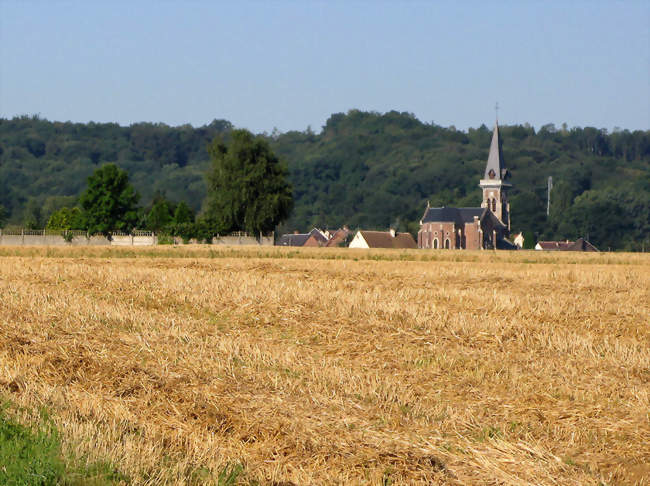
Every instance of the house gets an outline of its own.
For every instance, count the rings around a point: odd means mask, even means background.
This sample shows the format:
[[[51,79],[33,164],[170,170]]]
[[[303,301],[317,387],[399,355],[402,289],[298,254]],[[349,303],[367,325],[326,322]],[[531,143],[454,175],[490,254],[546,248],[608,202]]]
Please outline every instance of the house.
[[[298,233],[290,234],[285,234],[280,237],[276,245],[277,246],[301,246],[314,247],[325,246],[329,240],[328,236],[323,232],[315,228],[314,228],[308,233],[302,234]]]
[[[330,234],[329,240],[325,246],[330,247],[336,247],[345,245],[346,242],[350,233],[350,232],[347,226],[343,226],[343,227]]]
[[[511,185],[505,181],[509,171],[505,168],[497,122],[494,129],[484,176],[479,182],[483,195],[483,200],[480,208],[430,207],[428,203],[420,223],[420,229],[418,233],[418,247],[436,249],[516,249],[515,245],[508,240],[510,229],[510,207],[507,193]]]
[[[348,248],[384,248],[407,249],[413,249],[417,248],[416,243],[411,234],[407,233],[397,233],[392,229],[386,232],[378,231],[372,231],[358,230]]]
[[[523,234],[521,231],[513,240],[515,245],[518,249],[522,249],[523,248],[525,239]]]
[[[535,250],[554,251],[577,251],[598,252],[599,250],[589,242],[583,238],[579,238],[575,241],[541,241],[536,244]]]

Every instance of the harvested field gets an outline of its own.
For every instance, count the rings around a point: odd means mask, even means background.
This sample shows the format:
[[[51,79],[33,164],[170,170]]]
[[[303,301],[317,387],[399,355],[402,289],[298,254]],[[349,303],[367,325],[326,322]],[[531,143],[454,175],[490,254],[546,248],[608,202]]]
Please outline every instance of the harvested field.
[[[650,484],[650,256],[639,254],[540,254],[532,252],[380,251],[369,252],[340,249],[222,249],[181,247],[136,249],[104,248],[0,248],[0,395],[30,411],[46,406],[61,432],[64,448],[91,461],[109,461],[134,484],[208,484],[229,465],[241,464],[240,484],[314,485],[337,484],[426,484],[581,485]],[[21,413],[22,421],[37,420],[37,414]]]

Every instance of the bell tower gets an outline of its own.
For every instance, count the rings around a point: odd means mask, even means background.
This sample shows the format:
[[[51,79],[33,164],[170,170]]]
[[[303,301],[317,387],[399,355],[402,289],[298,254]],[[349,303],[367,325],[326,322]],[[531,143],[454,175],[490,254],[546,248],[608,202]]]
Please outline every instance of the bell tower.
[[[507,171],[504,164],[497,121],[494,128],[488,158],[484,175],[479,184],[482,190],[483,200],[481,206],[483,208],[488,208],[506,227],[510,232],[510,208],[508,200],[507,191],[512,185],[505,182]]]

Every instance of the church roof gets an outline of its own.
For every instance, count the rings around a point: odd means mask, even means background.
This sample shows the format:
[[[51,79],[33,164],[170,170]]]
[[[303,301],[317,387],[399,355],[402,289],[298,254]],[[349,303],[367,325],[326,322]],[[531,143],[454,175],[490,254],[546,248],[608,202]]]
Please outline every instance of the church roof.
[[[422,219],[422,223],[435,222],[454,222],[458,224],[462,224],[472,222],[475,216],[481,219],[486,211],[489,211],[485,208],[458,208],[448,207],[434,208],[428,207]]]
[[[499,180],[505,178],[506,172],[499,136],[498,123],[495,123],[487,162],[484,177],[484,179],[494,179]],[[489,176],[491,171],[493,171],[493,177]]]

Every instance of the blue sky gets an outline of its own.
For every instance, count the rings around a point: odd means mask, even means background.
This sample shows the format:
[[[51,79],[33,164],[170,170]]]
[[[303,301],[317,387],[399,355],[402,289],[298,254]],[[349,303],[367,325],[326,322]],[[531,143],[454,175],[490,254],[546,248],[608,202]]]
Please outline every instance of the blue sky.
[[[650,129],[650,2],[546,1],[419,2],[213,1],[0,1],[0,117],[37,113],[51,120],[117,122],[124,125],[140,121],[201,125],[219,117],[254,131],[320,129],[330,114],[352,109],[413,112],[420,120],[464,129],[494,122],[494,104],[498,100],[500,123],[529,123],[537,127],[549,123],[608,128]]]

